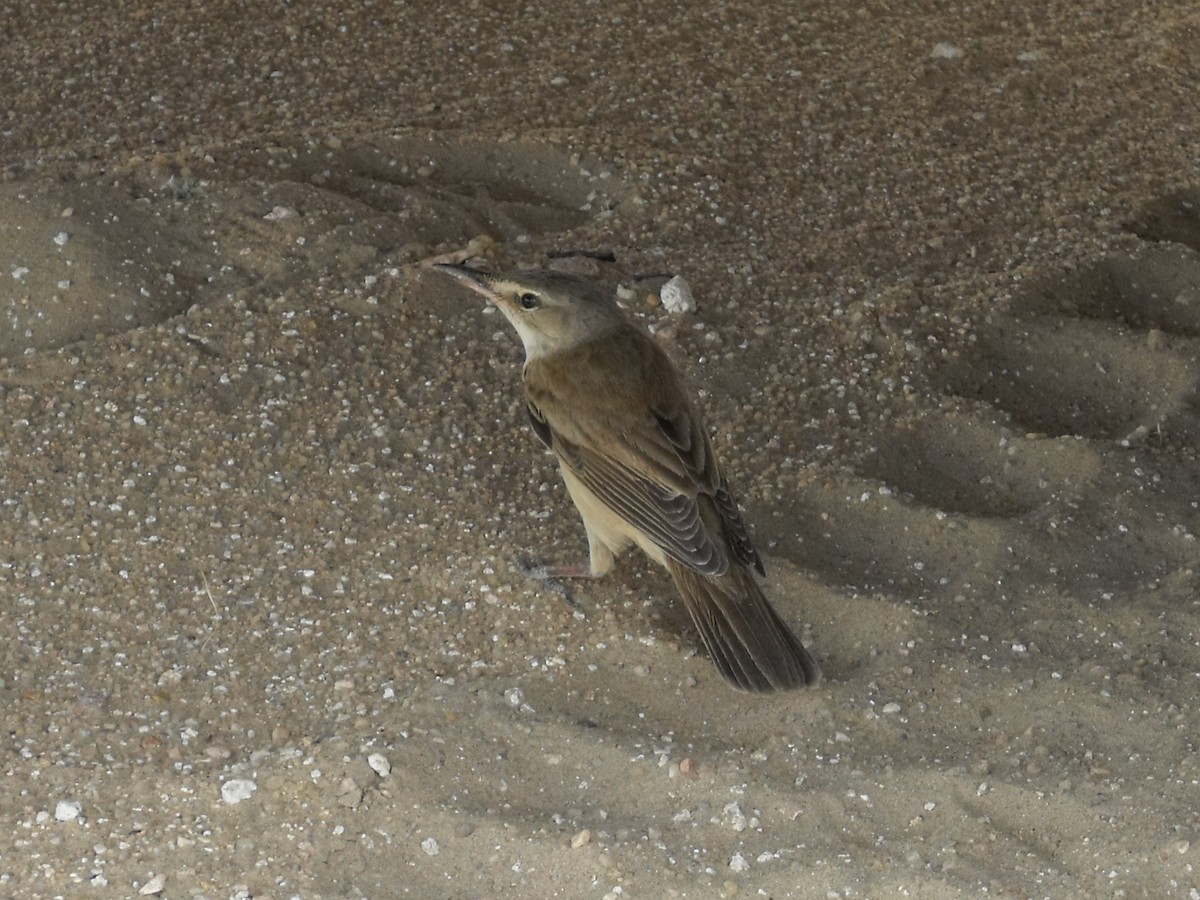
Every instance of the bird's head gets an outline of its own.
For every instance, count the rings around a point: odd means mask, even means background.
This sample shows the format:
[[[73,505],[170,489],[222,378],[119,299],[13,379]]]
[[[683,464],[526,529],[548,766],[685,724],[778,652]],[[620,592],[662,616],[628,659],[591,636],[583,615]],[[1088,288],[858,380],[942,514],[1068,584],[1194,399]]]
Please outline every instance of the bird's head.
[[[490,274],[461,265],[437,264],[433,268],[448,274],[483,296],[501,311],[516,330],[524,345],[527,360],[562,352],[605,335],[623,324],[624,317],[613,295],[598,284],[580,277],[550,270],[527,270]]]

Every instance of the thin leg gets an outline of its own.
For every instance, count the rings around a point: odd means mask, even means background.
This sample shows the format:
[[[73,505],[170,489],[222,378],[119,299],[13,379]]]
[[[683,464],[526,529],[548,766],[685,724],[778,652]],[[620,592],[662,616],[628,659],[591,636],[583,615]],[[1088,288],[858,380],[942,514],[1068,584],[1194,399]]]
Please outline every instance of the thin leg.
[[[550,566],[539,564],[525,558],[518,558],[513,561],[523,575],[541,582],[548,588],[561,595],[570,607],[577,608],[578,604],[562,579],[596,578],[601,577],[592,573],[587,565],[580,564],[574,565]]]
[[[589,546],[589,562],[566,565],[542,565],[525,558],[518,558],[515,562],[522,573],[528,577],[541,581],[554,591],[562,595],[572,607],[578,606],[563,580],[598,579],[607,574],[614,566],[616,555],[608,545],[588,527],[588,522],[584,520]]]
[[[529,577],[542,580],[568,579],[572,580],[585,579],[592,580],[602,578],[602,574],[593,572],[588,564],[558,565],[548,565],[536,564],[528,560],[519,560],[518,564],[522,569],[522,573]]]

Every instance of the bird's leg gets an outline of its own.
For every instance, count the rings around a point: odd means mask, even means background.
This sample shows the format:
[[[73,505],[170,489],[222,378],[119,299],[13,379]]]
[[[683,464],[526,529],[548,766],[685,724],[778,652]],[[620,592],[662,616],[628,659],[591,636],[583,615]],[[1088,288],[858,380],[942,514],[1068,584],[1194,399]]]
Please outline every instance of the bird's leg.
[[[563,580],[599,579],[611,570],[615,561],[615,555],[609,547],[589,530],[589,562],[563,565],[550,565],[538,564],[526,559],[519,559],[515,561],[522,573],[528,577],[541,581],[565,598],[570,605],[577,606]]]
[[[551,590],[561,595],[568,604],[574,608],[578,606],[569,589],[562,579],[595,578],[600,576],[592,574],[589,567],[585,564],[550,566],[537,563],[525,558],[518,558],[513,561],[523,575],[541,582]]]
[[[518,564],[527,577],[548,581],[560,579],[599,579],[602,575],[592,572],[590,566],[584,563],[569,565],[549,565],[535,564],[528,560],[518,560]]]

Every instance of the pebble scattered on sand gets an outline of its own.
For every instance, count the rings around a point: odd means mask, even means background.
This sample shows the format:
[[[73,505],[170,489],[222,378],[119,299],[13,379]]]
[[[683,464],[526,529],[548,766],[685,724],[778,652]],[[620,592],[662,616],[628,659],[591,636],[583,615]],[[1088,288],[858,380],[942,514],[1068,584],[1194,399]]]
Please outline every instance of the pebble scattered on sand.
[[[251,798],[257,790],[257,784],[252,779],[234,778],[226,781],[221,785],[220,794],[225,803],[236,804]]]
[[[697,305],[688,282],[680,275],[675,275],[665,283],[659,291],[659,296],[663,307],[668,313],[676,314],[695,313]]]
[[[61,822],[73,821],[79,818],[82,812],[82,806],[78,801],[72,800],[60,800],[56,805],[54,813],[55,819]]]

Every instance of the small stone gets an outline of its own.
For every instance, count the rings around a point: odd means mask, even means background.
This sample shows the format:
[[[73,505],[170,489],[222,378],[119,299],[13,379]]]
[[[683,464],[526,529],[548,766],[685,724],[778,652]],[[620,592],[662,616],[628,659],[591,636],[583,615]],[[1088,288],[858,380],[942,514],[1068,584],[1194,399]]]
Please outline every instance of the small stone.
[[[440,848],[436,839],[432,837],[428,837],[421,841],[421,848],[427,855],[432,857],[438,855]]]
[[[165,877],[161,874],[156,874],[149,879],[138,891],[139,895],[147,896],[160,894],[165,888]]]
[[[459,822],[455,827],[454,832],[457,837],[468,837],[474,833],[476,827],[473,821],[467,821]]]
[[[226,803],[236,804],[250,798],[257,789],[257,784],[251,779],[238,779],[229,779],[221,785],[221,796]]]
[[[735,831],[740,833],[745,831],[747,827],[747,818],[741,809],[739,803],[735,801],[726,805],[723,810],[726,823]]]
[[[60,800],[56,806],[54,816],[56,820],[63,822],[74,821],[80,816],[82,809],[81,804],[74,800]]]
[[[963,51],[955,45],[945,42],[940,42],[935,44],[931,52],[931,57],[935,59],[957,59],[963,57]]]
[[[676,275],[664,284],[659,292],[659,296],[665,309],[669,312],[674,314],[695,312],[697,307],[696,302],[688,284],[682,276]]]
[[[881,710],[883,714],[888,715],[896,714],[900,712],[902,707],[899,703],[893,701],[884,705]]]
[[[343,778],[339,786],[337,800],[338,804],[347,808],[356,809],[361,803],[364,797],[365,792],[357,783],[353,778],[348,776]]]
[[[368,755],[367,760],[369,767],[381,778],[385,778],[389,776],[391,771],[391,766],[390,762],[386,756],[380,753],[373,753]]]
[[[592,835],[589,829],[585,828],[575,834],[572,838],[570,843],[571,849],[578,849],[590,843]]]

